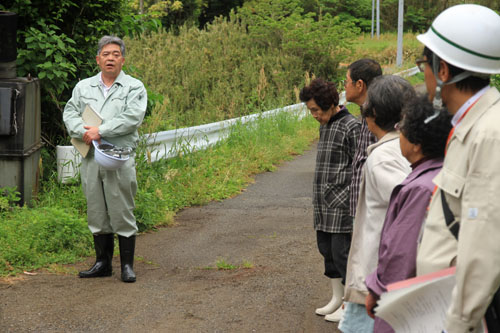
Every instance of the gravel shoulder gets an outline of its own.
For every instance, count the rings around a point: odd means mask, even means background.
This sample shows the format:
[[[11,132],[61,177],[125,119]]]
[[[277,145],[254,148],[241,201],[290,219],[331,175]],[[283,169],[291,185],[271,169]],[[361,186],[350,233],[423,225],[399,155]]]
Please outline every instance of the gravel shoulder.
[[[67,273],[54,274],[40,271],[35,275],[23,275],[18,278],[0,280],[0,332],[252,332],[338,332],[336,324],[325,322],[323,318],[314,314],[314,308],[325,305],[330,295],[328,280],[323,274],[322,258],[317,250],[312,222],[312,180],[316,153],[315,144],[305,154],[283,164],[274,172],[257,175],[254,183],[236,197],[204,206],[185,209],[177,215],[175,226],[140,235],[137,240],[135,271],[138,279],[135,284],[124,284],[119,279],[119,257],[115,255],[113,277],[93,279],[78,279],[76,272],[92,264],[94,259],[66,267]],[[218,260],[237,266],[247,263],[254,267],[223,270],[214,269]]]

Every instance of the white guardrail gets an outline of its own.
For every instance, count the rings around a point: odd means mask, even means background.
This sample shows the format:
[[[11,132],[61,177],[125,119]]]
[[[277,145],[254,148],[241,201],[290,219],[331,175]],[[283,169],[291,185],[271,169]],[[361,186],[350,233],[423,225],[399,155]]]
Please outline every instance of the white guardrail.
[[[287,112],[296,114],[302,117],[306,115],[306,109],[304,103],[300,103],[265,112],[203,125],[160,132],[144,135],[151,153],[151,161],[156,161],[161,159],[175,157],[178,153],[180,147],[183,150],[194,151],[206,148],[226,138],[229,133],[229,129],[236,123],[244,124],[255,121],[256,119],[267,118],[282,112]]]
[[[180,148],[183,151],[194,151],[204,149],[226,138],[229,133],[230,128],[237,123],[243,124],[255,121],[257,119],[271,117],[279,113],[284,112],[294,113],[300,116],[307,116],[307,110],[304,103],[300,103],[265,112],[203,125],[148,134],[142,136],[147,140],[147,144],[150,148],[151,158],[152,162],[167,158],[171,158],[177,156]],[[57,146],[57,157],[58,179],[64,184],[79,173],[80,156],[72,146]],[[414,75],[419,72],[418,66],[395,74],[400,76],[407,77]],[[345,90],[340,93],[339,104],[345,104]]]

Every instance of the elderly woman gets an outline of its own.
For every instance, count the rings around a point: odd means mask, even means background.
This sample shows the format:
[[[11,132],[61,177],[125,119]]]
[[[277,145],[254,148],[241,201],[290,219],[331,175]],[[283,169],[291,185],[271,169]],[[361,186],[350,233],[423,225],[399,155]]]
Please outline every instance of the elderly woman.
[[[347,259],[351,239],[352,225],[352,219],[349,215],[349,187],[352,171],[352,160],[355,152],[361,124],[348,111],[344,106],[339,105],[339,96],[334,84],[320,79],[316,79],[300,91],[300,99],[305,102],[313,117],[320,123],[318,148],[313,187],[314,225],[316,232],[318,248],[324,259],[325,274],[331,281],[332,295],[330,301],[323,307],[316,309],[316,314],[328,316],[336,311],[342,303],[346,271]]]
[[[371,332],[373,328],[373,319],[368,316],[365,307],[365,299],[368,293],[365,283],[365,277],[375,269],[378,259],[378,251],[380,236],[389,202],[390,195],[395,186],[401,183],[411,171],[409,163],[401,153],[399,141],[399,133],[394,127],[401,119],[401,112],[405,103],[415,97],[415,92],[412,86],[400,76],[385,75],[374,79],[369,88],[367,99],[362,109],[362,115],[366,120],[369,130],[377,137],[378,141],[367,148],[368,156],[364,166],[360,190],[354,223],[352,241],[348,261],[345,295],[345,311],[339,327],[342,332],[350,333]]]
[[[435,113],[433,107],[425,96],[405,106],[403,113],[403,121],[399,124],[400,130],[400,146],[402,154],[411,164],[412,171],[408,177],[392,191],[391,197],[380,239],[378,262],[376,269],[366,278],[366,284],[370,293],[366,298],[366,307],[369,315],[373,318],[373,308],[381,294],[387,290],[386,286],[391,283],[413,277],[416,273],[416,263],[417,241],[418,237],[434,187],[432,180],[438,173],[442,166],[447,137],[451,129],[451,117],[446,110],[442,110],[437,118],[425,125],[424,120]],[[392,328],[380,318],[375,318],[374,332],[394,332]]]

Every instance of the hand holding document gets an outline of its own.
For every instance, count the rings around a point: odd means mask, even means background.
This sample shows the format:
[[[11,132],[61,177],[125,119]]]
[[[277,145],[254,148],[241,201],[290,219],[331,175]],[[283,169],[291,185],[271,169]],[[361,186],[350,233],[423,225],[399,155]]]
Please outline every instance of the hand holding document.
[[[82,119],[85,125],[95,127],[101,125],[103,120],[99,113],[96,112],[91,106],[87,104],[82,114]],[[71,142],[73,145],[79,152],[85,158],[90,148],[90,145],[88,145],[82,140],[76,138],[71,138]]]
[[[446,313],[450,304],[452,291],[455,285],[455,267],[451,267],[437,272],[413,278],[388,285],[388,292],[381,295],[378,305],[375,309],[376,316],[384,320],[391,325],[395,332],[399,333],[409,332],[414,333],[423,332],[441,332],[445,327]]]

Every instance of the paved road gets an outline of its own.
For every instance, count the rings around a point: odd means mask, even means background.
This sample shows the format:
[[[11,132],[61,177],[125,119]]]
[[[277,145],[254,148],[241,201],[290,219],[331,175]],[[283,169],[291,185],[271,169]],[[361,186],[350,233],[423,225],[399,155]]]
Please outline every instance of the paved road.
[[[330,296],[327,278],[322,275],[322,260],[316,248],[312,220],[311,197],[315,152],[314,145],[311,150],[289,162],[284,163],[276,172],[257,175],[254,183],[236,197],[204,206],[187,209],[178,214],[175,226],[139,236],[137,241],[136,284],[124,284],[119,279],[119,261],[116,256],[113,264],[115,272],[112,277],[97,279],[78,279],[75,273],[93,262],[91,258],[86,262],[68,266],[66,274],[52,274],[41,272],[34,276],[23,276],[17,279],[0,281],[0,332],[337,332],[335,325],[314,314],[314,308],[324,304]],[[249,263],[254,267],[224,270],[209,269],[221,260],[234,265]]]

